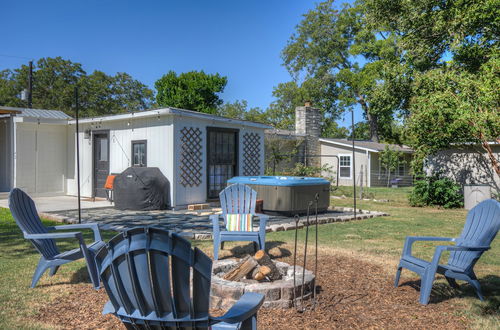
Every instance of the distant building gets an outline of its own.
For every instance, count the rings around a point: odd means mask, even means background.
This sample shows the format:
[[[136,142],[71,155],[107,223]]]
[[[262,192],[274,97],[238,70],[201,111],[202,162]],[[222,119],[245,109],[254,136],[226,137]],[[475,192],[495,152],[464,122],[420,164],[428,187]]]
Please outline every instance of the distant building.
[[[339,185],[353,185],[354,179],[356,180],[356,185],[362,185],[368,187],[390,186],[396,184],[399,186],[410,186],[413,182],[413,177],[410,173],[409,169],[412,158],[413,150],[409,147],[390,144],[378,143],[370,141],[355,141],[355,169],[353,165],[352,140],[320,138],[321,158],[321,165],[327,165],[336,170],[338,165],[338,171]],[[402,152],[403,156],[402,161],[398,164],[397,169],[389,173],[382,165],[380,159],[380,152],[385,150],[387,145],[394,150]]]
[[[272,129],[266,130],[266,164],[268,168],[273,165],[269,160],[273,158],[270,152],[270,141],[280,146],[282,154],[289,154],[293,152],[293,155],[276,166],[279,172],[289,170],[297,162],[316,167],[327,165],[334,172],[322,173],[326,176],[332,176],[336,179],[338,174],[339,185],[352,185],[355,178],[356,184],[371,187],[392,185],[390,181],[397,182],[398,186],[408,186],[413,184],[413,178],[409,170],[413,150],[407,146],[389,145],[392,149],[403,152],[403,158],[395,171],[388,173],[380,163],[380,152],[384,150],[387,144],[368,141],[355,141],[356,169],[353,168],[352,155],[352,140],[321,138],[321,117],[320,110],[307,103],[305,106],[296,107],[295,131]]]
[[[486,151],[480,145],[461,145],[451,149],[442,150],[431,156],[429,156],[425,163],[424,169],[427,175],[437,174],[448,177],[462,185],[489,185],[493,191],[500,193],[500,178],[494,171],[490,160]],[[489,144],[496,158],[500,160],[500,144],[496,142],[490,142]]]

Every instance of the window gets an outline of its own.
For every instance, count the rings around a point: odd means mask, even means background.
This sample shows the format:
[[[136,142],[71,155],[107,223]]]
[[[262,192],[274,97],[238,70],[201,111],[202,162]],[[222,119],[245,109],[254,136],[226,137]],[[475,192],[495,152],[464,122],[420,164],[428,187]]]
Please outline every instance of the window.
[[[342,178],[351,178],[351,155],[339,155],[339,177]]]
[[[398,175],[400,176],[404,176],[405,174],[405,164],[404,162],[400,162],[398,165]]]
[[[99,139],[100,143],[99,156],[99,161],[108,161],[108,139],[106,138],[101,138]]]
[[[146,167],[147,165],[147,141],[145,140],[142,140],[138,141],[132,141],[132,166],[135,167]]]

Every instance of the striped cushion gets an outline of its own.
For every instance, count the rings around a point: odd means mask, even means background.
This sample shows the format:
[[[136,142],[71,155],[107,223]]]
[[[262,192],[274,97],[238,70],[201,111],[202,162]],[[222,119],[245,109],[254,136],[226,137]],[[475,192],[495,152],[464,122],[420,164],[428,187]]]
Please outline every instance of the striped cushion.
[[[229,231],[252,231],[252,214],[227,214],[226,217],[226,229]]]

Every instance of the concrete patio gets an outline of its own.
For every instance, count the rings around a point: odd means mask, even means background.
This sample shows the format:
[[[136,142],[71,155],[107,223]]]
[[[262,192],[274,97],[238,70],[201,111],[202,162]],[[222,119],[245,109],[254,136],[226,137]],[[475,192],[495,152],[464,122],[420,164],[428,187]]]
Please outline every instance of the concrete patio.
[[[38,212],[58,212],[63,211],[74,210],[78,208],[78,202],[77,197],[73,196],[65,196],[35,197],[33,199],[37,208]],[[93,201],[87,198],[81,198],[81,208],[84,209],[105,208],[109,208],[112,204],[108,201],[100,199]],[[0,207],[8,208],[8,193],[3,193],[0,196]]]
[[[214,208],[196,211],[181,210],[145,211],[127,211],[117,210],[111,207],[105,208],[90,208],[82,210],[82,223],[89,222],[97,222],[102,230],[110,230],[119,232],[137,226],[157,226],[180,233],[187,238],[196,239],[212,239],[212,224],[209,218],[210,215],[220,213],[220,208]],[[324,213],[318,215],[318,223],[322,224],[326,223],[365,219],[387,215],[386,213],[360,210],[359,209],[355,220],[352,208],[333,208]],[[283,216],[270,216],[267,226],[267,231],[278,231],[291,230],[295,229],[295,218]],[[67,223],[78,223],[78,214],[77,210],[65,210],[63,211],[56,211],[42,212],[43,217]],[[307,220],[306,216],[299,217],[299,227],[303,227]],[[254,221],[255,231],[258,227],[258,221]],[[314,222],[316,217],[311,216],[309,221]],[[219,223],[223,226],[222,218]]]

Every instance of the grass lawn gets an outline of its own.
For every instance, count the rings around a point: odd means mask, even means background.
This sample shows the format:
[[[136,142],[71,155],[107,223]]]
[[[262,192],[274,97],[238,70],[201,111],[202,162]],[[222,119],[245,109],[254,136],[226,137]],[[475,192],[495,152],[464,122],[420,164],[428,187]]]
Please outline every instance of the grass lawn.
[[[409,190],[405,188],[394,189],[380,188],[372,188],[367,191],[377,200],[386,199],[390,202],[358,201],[358,208],[388,212],[390,216],[359,221],[321,225],[319,234],[320,253],[340,253],[384,265],[388,278],[392,278],[406,235],[458,236],[464,224],[466,210],[445,210],[434,208],[412,208],[408,206],[406,197]],[[39,256],[30,243],[23,239],[8,210],[0,208],[0,305],[0,329],[19,328],[29,329],[52,328],[36,319],[38,311],[48,301],[61,297],[71,295],[71,284],[87,281],[87,275],[83,261],[71,263],[61,267],[57,275],[51,278],[44,274],[36,289],[30,289],[29,284]],[[492,249],[484,254],[475,268],[487,297],[487,302],[481,302],[474,298],[472,290],[465,286],[465,293],[456,299],[458,304],[464,308],[456,310],[458,314],[467,316],[475,328],[491,328],[500,327],[500,237],[493,242]],[[272,251],[293,251],[294,231],[268,233],[267,241]],[[434,243],[423,242],[415,244],[415,255],[428,259],[432,257]],[[352,207],[352,198],[332,199],[332,205]],[[194,243],[211,255],[212,243],[207,241]],[[61,246],[61,250],[77,246],[70,240],[65,240]],[[226,254],[237,249],[236,244],[227,244],[227,248],[222,252]],[[411,273],[403,271],[403,280],[416,277]],[[335,194],[348,196],[347,188],[342,188]],[[112,236],[113,232],[101,232],[106,240]],[[89,230],[86,234],[86,239],[91,240],[92,234]],[[46,225],[54,225],[53,221],[45,221]],[[303,240],[305,231],[301,230],[300,235]],[[315,237],[313,230],[310,237]]]

